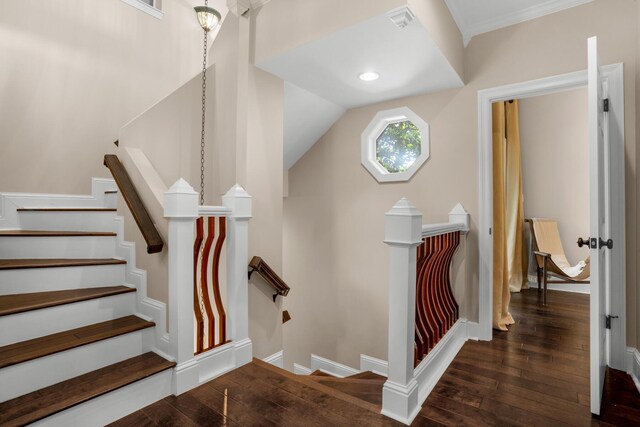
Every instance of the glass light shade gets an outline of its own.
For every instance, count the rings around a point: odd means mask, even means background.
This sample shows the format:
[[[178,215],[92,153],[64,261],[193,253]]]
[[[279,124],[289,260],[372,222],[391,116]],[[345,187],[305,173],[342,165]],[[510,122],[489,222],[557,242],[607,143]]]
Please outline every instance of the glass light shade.
[[[198,20],[202,28],[207,32],[214,29],[217,25],[221,19],[221,15],[218,11],[211,7],[205,6],[198,6],[194,8],[196,12]]]

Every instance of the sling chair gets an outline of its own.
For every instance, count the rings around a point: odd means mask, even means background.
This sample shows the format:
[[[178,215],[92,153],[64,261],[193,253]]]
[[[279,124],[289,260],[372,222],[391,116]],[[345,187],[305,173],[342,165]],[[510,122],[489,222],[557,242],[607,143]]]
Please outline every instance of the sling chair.
[[[547,283],[564,283],[568,282],[579,283],[590,283],[588,279],[590,275],[590,258],[588,257],[574,266],[571,266],[566,257],[560,238],[556,221],[549,219],[534,218],[525,220],[529,225],[533,248],[536,260],[536,267],[538,290],[539,293],[541,289],[541,280],[543,283],[543,305],[546,305]],[[549,280],[550,277],[555,280]]]

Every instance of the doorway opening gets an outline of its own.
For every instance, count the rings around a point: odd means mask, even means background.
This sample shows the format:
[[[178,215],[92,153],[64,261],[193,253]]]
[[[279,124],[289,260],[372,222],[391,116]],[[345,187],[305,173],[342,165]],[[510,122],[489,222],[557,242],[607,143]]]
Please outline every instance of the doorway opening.
[[[493,243],[493,196],[492,103],[514,99],[526,99],[541,95],[545,95],[579,89],[587,84],[587,70],[578,72],[479,91],[478,98],[479,171],[480,199],[479,236],[480,277],[479,296],[479,339],[492,341],[493,335]],[[622,63],[601,68],[604,89],[609,99],[610,108],[604,129],[610,148],[608,152],[612,166],[607,179],[612,180],[616,187],[623,190],[611,193],[611,202],[607,208],[616,225],[611,231],[612,238],[617,242],[609,259],[610,291],[606,296],[606,301],[609,308],[614,307],[619,321],[613,324],[607,335],[608,342],[606,359],[608,365],[617,369],[625,369],[626,338],[625,297],[624,215],[624,123],[623,78]]]

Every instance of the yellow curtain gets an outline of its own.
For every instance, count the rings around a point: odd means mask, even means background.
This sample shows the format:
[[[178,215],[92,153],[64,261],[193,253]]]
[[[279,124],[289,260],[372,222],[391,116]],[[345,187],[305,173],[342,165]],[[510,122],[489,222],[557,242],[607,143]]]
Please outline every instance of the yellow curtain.
[[[513,324],[514,320],[509,312],[510,292],[508,284],[509,279],[508,274],[507,238],[506,217],[506,193],[505,189],[506,169],[506,155],[505,102],[499,102],[492,105],[493,152],[492,156],[493,160],[493,273],[493,328],[507,331],[507,326]]]
[[[527,282],[528,261],[525,241],[523,197],[522,190],[522,169],[518,112],[518,100],[493,103],[493,274],[493,328],[507,331],[507,326],[513,324],[514,320],[509,312],[510,292],[518,292],[523,288],[528,287]]]
[[[511,292],[518,292],[522,289],[528,288],[527,276],[528,272],[528,260],[525,240],[523,199],[522,188],[522,168],[518,105],[518,99],[504,103],[506,120],[505,124],[506,142],[506,227],[508,271],[508,281]]]

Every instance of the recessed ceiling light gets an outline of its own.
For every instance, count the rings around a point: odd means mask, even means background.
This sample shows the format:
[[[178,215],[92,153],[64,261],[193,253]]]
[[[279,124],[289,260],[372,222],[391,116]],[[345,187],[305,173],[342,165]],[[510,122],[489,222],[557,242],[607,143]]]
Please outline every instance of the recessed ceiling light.
[[[368,82],[377,80],[379,78],[379,74],[371,71],[372,72],[364,72],[359,75],[360,80]]]

